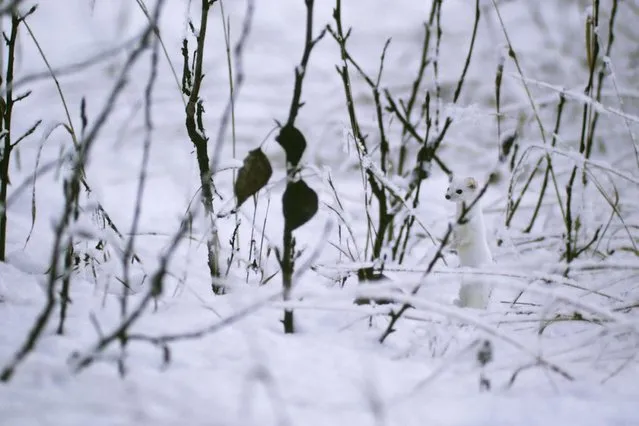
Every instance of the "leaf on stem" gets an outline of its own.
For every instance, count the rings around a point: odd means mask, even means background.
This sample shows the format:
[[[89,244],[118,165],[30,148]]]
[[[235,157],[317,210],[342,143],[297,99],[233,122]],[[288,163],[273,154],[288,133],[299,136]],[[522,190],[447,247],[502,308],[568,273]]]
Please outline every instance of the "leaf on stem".
[[[318,197],[315,191],[308,186],[302,179],[295,182],[289,182],[283,196],[283,211],[285,222],[285,226],[292,231],[308,222],[317,212],[318,208]]]
[[[292,125],[286,125],[281,128],[279,135],[276,137],[276,141],[280,144],[286,153],[287,161],[289,163],[294,167],[298,165],[301,158],[306,148],[306,141],[304,136],[297,128]]]
[[[237,207],[239,208],[250,196],[254,195],[267,184],[272,174],[272,168],[268,159],[261,149],[261,148],[250,151],[243,161],[243,166],[239,169],[236,181],[234,187],[234,192],[237,199]]]

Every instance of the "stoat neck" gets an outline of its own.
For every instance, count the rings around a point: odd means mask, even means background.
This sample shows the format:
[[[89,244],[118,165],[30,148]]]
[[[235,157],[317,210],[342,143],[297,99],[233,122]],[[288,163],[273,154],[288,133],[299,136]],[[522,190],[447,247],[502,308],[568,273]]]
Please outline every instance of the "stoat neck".
[[[466,212],[465,217],[466,220],[471,221],[481,215],[481,208],[480,201],[477,201],[470,210]],[[459,220],[465,209],[469,207],[472,203],[461,202],[457,202],[457,220]]]

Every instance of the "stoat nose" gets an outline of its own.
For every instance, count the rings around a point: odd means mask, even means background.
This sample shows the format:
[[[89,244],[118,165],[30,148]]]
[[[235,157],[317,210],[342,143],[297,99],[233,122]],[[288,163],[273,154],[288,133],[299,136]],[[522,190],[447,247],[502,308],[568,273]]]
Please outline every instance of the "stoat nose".
[[[451,196],[448,194],[446,194],[445,197],[447,200],[450,200]]]

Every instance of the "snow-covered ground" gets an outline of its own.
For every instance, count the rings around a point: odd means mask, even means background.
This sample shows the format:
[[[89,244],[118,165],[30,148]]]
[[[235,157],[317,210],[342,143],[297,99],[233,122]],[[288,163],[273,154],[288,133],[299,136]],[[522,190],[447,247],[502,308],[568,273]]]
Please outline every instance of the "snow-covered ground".
[[[496,288],[487,312],[454,307],[461,272],[449,251],[428,277],[423,275],[438,247],[425,234],[443,237],[455,206],[443,199],[448,179],[439,170],[423,184],[413,235],[404,264],[387,263],[387,278],[377,289],[412,305],[383,344],[378,342],[400,305],[354,305],[358,284],[352,272],[369,260],[362,179],[337,65],[341,65],[339,47],[329,34],[313,50],[303,89],[304,104],[296,124],[307,138],[304,177],[321,199],[318,215],[295,232],[300,264],[313,263],[297,277],[293,294],[297,334],[282,333],[281,277],[273,248],[281,246],[285,156],[271,134],[263,146],[275,172],[255,207],[250,199],[240,209],[239,249],[229,264],[228,294],[212,295],[206,259],[206,227],[200,212],[169,263],[162,293],[132,325],[125,357],[117,339],[97,354],[94,345],[121,324],[122,264],[119,256],[125,245],[91,213],[98,202],[127,238],[134,215],[144,140],[144,92],[149,76],[150,54],[142,57],[92,149],[85,176],[93,192],[82,197],[83,212],[74,227],[80,261],[73,272],[66,332],[58,336],[59,303],[42,336],[8,382],[0,384],[0,426],[61,425],[424,425],[639,425],[639,354],[638,287],[639,173],[632,144],[639,120],[636,31],[639,2],[619,2],[614,45],[602,97],[593,160],[587,167],[593,182],[575,196],[583,236],[605,235],[567,269],[561,258],[564,227],[554,188],[549,189],[535,229],[522,233],[532,213],[543,173],[539,174],[510,228],[504,226],[509,179],[490,187],[483,204],[496,265],[481,272]],[[0,371],[10,364],[44,306],[54,232],[64,202],[62,184],[69,166],[56,167],[22,188],[35,169],[54,160],[73,145],[67,132],[57,124],[67,120],[55,83],[46,76],[17,85],[16,93],[32,90],[32,95],[15,107],[12,132],[18,136],[42,118],[42,126],[13,153],[9,192],[7,260],[0,263]],[[439,153],[455,172],[487,177],[497,156],[494,92],[495,71],[507,43],[492,1],[483,1],[476,46],[459,104],[450,102],[464,64],[474,18],[474,1],[446,0],[441,12],[442,35],[437,82],[429,65],[419,102],[427,89],[442,88],[441,112],[455,118]],[[88,124],[92,127],[127,57],[126,50],[113,56],[105,52],[135,37],[147,22],[138,3],[131,0],[44,0],[27,22],[54,70],[97,56],[103,60],[58,77],[74,125],[79,133],[81,99],[86,98]],[[159,261],[189,207],[199,210],[199,175],[194,151],[185,131],[183,99],[167,59],[161,50],[153,99],[153,137],[135,251],[142,261],[131,265],[129,313],[144,299]],[[558,90],[568,90],[568,98],[581,96],[588,79],[584,30],[589,0],[546,2],[496,1],[550,141],[557,111]],[[236,161],[261,144],[277,120],[286,121],[293,91],[294,70],[302,55],[305,14],[304,0],[256,0],[255,16],[243,57],[246,78],[235,107]],[[391,37],[381,85],[398,98],[407,98],[419,64],[423,34],[431,3],[412,0],[348,0],[343,5],[344,26],[353,28],[348,50],[367,73],[375,76],[385,41]],[[230,91],[219,0],[211,10],[204,59],[205,126],[212,146]],[[543,142],[518,70],[506,54],[502,92],[503,132],[513,131],[521,121],[520,151]],[[189,15],[197,26],[199,1],[166,0],[159,24],[164,45],[180,80],[182,67],[181,47]],[[578,153],[583,104],[570,100],[566,109],[554,157],[561,198],[573,164],[583,165]],[[354,97],[362,127],[371,147],[379,143],[372,94],[351,66]],[[25,28],[20,28],[15,79],[46,71],[45,63]],[[228,211],[234,191],[231,169],[216,174],[216,211]],[[226,0],[224,5],[231,27],[231,45],[238,39],[247,5],[244,1]],[[224,273],[236,220],[232,215],[218,221]],[[333,1],[316,0],[315,33],[332,22]],[[541,152],[531,150],[514,182],[519,191]],[[612,1],[601,2],[600,32],[605,50]],[[402,127],[386,113],[388,132],[396,156]],[[229,128],[219,166],[235,165]],[[487,341],[493,358],[482,368],[477,355]],[[252,238],[261,270],[248,268]],[[396,289],[410,290],[421,285],[415,296],[400,296]],[[107,249],[95,246],[101,237],[108,238]],[[490,383],[490,391],[480,389],[481,379]],[[93,361],[82,369],[79,360]],[[401,188],[403,179],[390,179]]]

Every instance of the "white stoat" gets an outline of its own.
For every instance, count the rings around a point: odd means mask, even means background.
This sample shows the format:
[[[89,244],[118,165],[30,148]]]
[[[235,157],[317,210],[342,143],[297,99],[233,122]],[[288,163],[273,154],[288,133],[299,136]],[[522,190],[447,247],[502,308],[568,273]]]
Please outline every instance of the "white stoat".
[[[445,198],[457,203],[456,223],[458,221],[464,210],[470,208],[465,215],[461,223],[454,225],[453,232],[453,243],[458,255],[460,266],[465,267],[477,267],[492,263],[493,260],[487,240],[486,233],[480,199],[470,209],[471,204],[478,195],[478,185],[476,180],[471,177],[452,179],[446,192]],[[485,309],[489,302],[491,288],[482,277],[463,277],[459,293],[459,299],[455,301],[458,306]]]

